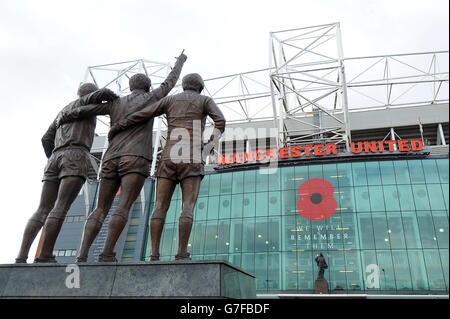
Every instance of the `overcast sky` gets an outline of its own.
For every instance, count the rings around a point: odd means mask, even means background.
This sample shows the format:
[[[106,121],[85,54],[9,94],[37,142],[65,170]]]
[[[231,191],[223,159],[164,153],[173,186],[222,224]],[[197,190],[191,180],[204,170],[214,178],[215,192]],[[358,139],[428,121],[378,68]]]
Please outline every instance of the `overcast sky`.
[[[172,63],[183,48],[188,57],[182,75],[196,71],[206,78],[259,69],[268,67],[268,54],[269,32],[336,22],[341,23],[345,57],[444,50],[449,49],[449,0],[352,0],[328,0],[218,1],[214,0],[118,1],[45,1],[0,0],[0,91],[1,101],[0,150],[1,184],[0,263],[12,263],[17,254],[26,222],[38,206],[41,188],[41,177],[47,160],[41,145],[40,139],[60,109],[76,98],[77,86],[83,78],[87,66],[145,58],[151,60]],[[37,240],[28,259],[32,263]]]

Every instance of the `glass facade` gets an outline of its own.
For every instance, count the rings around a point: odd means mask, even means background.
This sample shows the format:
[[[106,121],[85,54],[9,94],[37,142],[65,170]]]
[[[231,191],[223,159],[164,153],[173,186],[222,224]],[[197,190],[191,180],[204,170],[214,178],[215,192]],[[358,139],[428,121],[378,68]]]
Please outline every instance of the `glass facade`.
[[[121,262],[132,262],[134,259],[139,223],[141,219],[141,213],[143,204],[140,196],[139,195],[134,203],[132,209],[129,214],[129,217],[127,233],[122,251]]]
[[[206,175],[202,182],[200,193],[195,210],[194,221],[188,249],[195,260],[224,259],[257,276],[257,293],[284,292],[313,292],[318,270],[314,259],[321,251],[330,267],[324,273],[332,293],[367,292],[413,293],[448,292],[449,254],[448,216],[449,206],[449,158],[352,162],[281,167],[272,172],[265,169],[252,169]],[[161,260],[174,260],[177,248],[177,222],[181,205],[180,188],[176,187],[167,216],[161,244]],[[319,213],[325,211],[325,217],[309,218],[306,211],[311,209]],[[150,250],[149,237],[147,233],[145,260],[149,260]],[[325,185],[333,190],[329,199],[325,193]],[[306,206],[299,200],[303,197],[313,203]],[[309,190],[305,188],[308,183],[314,185]]]

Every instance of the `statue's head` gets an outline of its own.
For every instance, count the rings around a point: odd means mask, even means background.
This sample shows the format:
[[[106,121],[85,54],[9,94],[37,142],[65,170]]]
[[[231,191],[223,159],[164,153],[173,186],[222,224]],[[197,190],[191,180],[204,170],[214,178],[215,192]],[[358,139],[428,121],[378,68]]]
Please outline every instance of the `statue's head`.
[[[139,73],[134,75],[129,79],[129,85],[130,91],[132,91],[138,89],[143,90],[147,92],[149,91],[151,85],[151,81],[149,77],[148,76],[144,74]]]
[[[95,84],[91,83],[83,83],[83,84],[79,86],[77,93],[78,96],[81,97],[87,94],[89,94],[97,90],[98,90],[98,88]]]
[[[183,90],[191,90],[196,91],[200,94],[204,87],[204,83],[202,78],[199,74],[195,73],[185,75],[182,80],[182,84]]]

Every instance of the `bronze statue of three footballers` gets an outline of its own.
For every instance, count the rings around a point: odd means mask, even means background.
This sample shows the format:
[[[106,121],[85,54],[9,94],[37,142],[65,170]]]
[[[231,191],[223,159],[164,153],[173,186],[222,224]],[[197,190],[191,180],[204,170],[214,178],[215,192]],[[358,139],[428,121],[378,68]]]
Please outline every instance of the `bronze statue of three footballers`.
[[[182,204],[179,222],[179,242],[176,260],[190,259],[187,246],[192,226],[194,209],[197,199],[201,181],[204,175],[204,160],[202,139],[207,115],[213,119],[215,126],[206,149],[210,150],[225,129],[225,119],[222,113],[212,99],[200,94],[204,86],[202,78],[197,74],[187,74],[182,81],[183,92],[172,96],[166,96],[177,82],[183,65],[187,57],[182,53],[165,81],[156,89],[150,91],[150,80],[145,74],[137,74],[131,77],[129,81],[131,94],[120,98],[108,89],[98,90],[84,98],[82,97],[61,111],[51,126],[52,132],[89,121],[91,130],[72,129],[69,135],[72,139],[93,133],[95,126],[95,116],[109,114],[111,119],[111,128],[108,136],[109,144],[102,163],[97,207],[89,216],[85,224],[81,246],[77,258],[77,262],[85,262],[90,248],[101,228],[119,188],[121,192],[117,206],[111,214],[107,236],[103,251],[97,259],[101,262],[116,261],[114,247],[128,219],[129,210],[140,192],[149,171],[151,161],[153,117],[166,114],[168,125],[168,138],[158,165],[155,207],[151,217],[150,230],[152,251],[150,260],[159,260],[159,245],[166,215],[175,186],[180,183],[182,194]],[[86,178],[86,161],[82,160],[68,162],[57,147],[51,146],[52,134],[46,134],[44,149],[50,158],[47,167],[54,167],[50,180],[44,179],[44,185],[39,208],[25,228],[23,243],[16,262],[26,262],[28,251],[36,235],[45,222],[44,244],[40,255],[34,262],[56,262],[52,253],[54,245],[66,213]],[[88,155],[93,138],[83,137],[90,140],[82,150]],[[50,164],[52,156],[63,164]]]

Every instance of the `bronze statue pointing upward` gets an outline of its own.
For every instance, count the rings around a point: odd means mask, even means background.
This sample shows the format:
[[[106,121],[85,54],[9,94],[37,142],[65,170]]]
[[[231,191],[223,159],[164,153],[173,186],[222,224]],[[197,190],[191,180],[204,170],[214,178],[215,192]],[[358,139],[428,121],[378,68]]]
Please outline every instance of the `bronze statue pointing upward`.
[[[201,181],[204,175],[204,166],[202,152],[203,148],[202,139],[207,116],[211,117],[215,125],[214,132],[210,139],[211,143],[223,133],[225,126],[225,119],[222,113],[215,103],[212,98],[200,94],[204,88],[204,84],[200,74],[187,74],[182,81],[183,92],[178,94],[166,97],[153,105],[149,105],[140,111],[129,116],[112,126],[108,137],[113,139],[117,136],[142,125],[150,119],[163,114],[167,115],[168,129],[168,138],[161,157],[156,174],[157,178],[155,207],[152,214],[150,226],[152,251],[150,260],[159,260],[159,247],[166,216],[174,189],[177,183],[181,184],[182,200],[181,212],[178,225],[179,233],[178,251],[175,260],[190,259],[190,255],[187,251],[187,246],[193,222],[193,214],[199,191]],[[183,136],[180,141],[179,135]]]
[[[141,126],[136,126],[129,130],[119,133],[111,140],[104,156],[100,176],[98,203],[96,208],[87,219],[84,230],[82,242],[77,261],[86,262],[89,249],[100,230],[104,220],[110,209],[117,191],[121,186],[121,193],[118,203],[111,216],[106,240],[103,251],[99,257],[98,261],[116,261],[114,250],[115,245],[128,219],[129,210],[139,194],[145,180],[149,173],[152,149],[152,134],[153,120]],[[87,106],[65,114],[59,119],[61,123],[95,115],[102,115],[109,114],[112,126],[127,116],[142,109],[145,105],[154,103],[166,96],[175,85],[179,77],[183,65],[187,58],[183,53],[177,58],[175,66],[160,87],[149,92],[151,81],[145,74],[137,74],[132,76],[129,81],[131,94],[117,99],[109,103]]]

